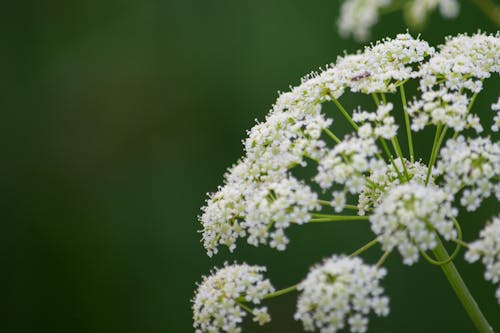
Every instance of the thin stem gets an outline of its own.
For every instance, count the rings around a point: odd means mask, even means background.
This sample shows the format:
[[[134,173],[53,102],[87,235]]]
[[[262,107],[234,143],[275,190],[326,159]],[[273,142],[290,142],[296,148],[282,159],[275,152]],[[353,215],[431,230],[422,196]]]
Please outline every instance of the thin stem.
[[[440,266],[453,289],[469,316],[480,333],[492,333],[494,332],[491,326],[486,319],[480,309],[464,282],[452,261],[448,263]],[[436,248],[433,250],[434,254],[438,260],[443,261],[449,259],[449,255],[442,243],[438,238],[437,240],[438,244]]]
[[[263,299],[268,299],[280,296],[296,290],[298,286],[298,284],[296,284],[291,286],[274,292],[266,295],[266,296],[263,297]]]
[[[318,203],[321,205],[332,207],[332,206],[330,201],[322,200],[318,200]],[[356,205],[345,204],[344,207],[345,209],[356,210],[357,212],[358,208]]]
[[[353,121],[351,117],[345,109],[339,102],[335,97],[331,96],[332,100],[337,107],[347,120],[356,131],[358,130],[359,126]]]
[[[377,107],[380,105],[380,101],[377,95],[375,94],[377,93],[373,93],[371,94],[374,101]]]
[[[499,6],[495,4],[490,0],[473,0],[474,3],[497,27],[500,26],[500,6]]]
[[[325,222],[346,221],[356,221],[367,220],[370,218],[366,216],[348,215],[339,215],[317,214],[312,214],[313,218],[308,221],[311,222],[316,223]]]
[[[469,244],[461,239],[453,239],[452,241],[466,248],[469,248]]]
[[[324,130],[327,135],[331,138],[332,138],[333,142],[334,140],[336,144],[341,143],[341,140],[335,135],[327,128],[324,129]]]
[[[253,314],[253,310],[251,308],[240,302],[238,302],[238,305],[246,311],[251,314]]]
[[[374,239],[363,246],[348,256],[351,258],[352,258],[359,255],[360,254],[372,247],[376,244],[378,243],[378,239],[376,238]]]
[[[404,85],[403,84],[399,86],[399,87],[404,114],[405,123],[408,142],[410,158],[410,160],[413,164],[414,160],[414,155],[413,142],[412,138],[410,122],[408,113],[407,108],[406,94],[405,93]]]
[[[389,249],[388,251],[387,249],[378,261],[377,260],[376,267],[380,267],[385,261],[391,253],[392,251],[392,249]]]
[[[384,139],[380,138],[379,141],[381,144],[385,152],[394,168],[400,180],[403,180],[403,177],[398,168],[397,168],[392,156],[388,147]]]
[[[410,177],[407,169],[406,164],[404,161],[403,155],[398,141],[397,137],[395,137],[391,139],[392,144],[397,154],[400,159],[401,163],[403,167],[403,171],[405,176],[408,181],[410,181]]]
[[[428,185],[433,166],[437,158],[438,153],[442,142],[446,133],[448,127],[444,125],[444,129],[440,123],[437,127],[436,134],[434,140],[433,146],[427,172],[425,184]]]

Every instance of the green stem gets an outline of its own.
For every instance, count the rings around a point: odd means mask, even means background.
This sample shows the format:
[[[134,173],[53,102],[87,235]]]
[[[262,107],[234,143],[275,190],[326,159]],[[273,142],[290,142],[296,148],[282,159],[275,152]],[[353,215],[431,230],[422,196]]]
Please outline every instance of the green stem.
[[[387,249],[378,261],[377,260],[376,267],[380,267],[385,261],[391,253],[392,251],[392,249],[389,249],[388,251]]]
[[[442,142],[446,133],[448,127],[444,125],[444,129],[440,123],[437,127],[436,134],[434,140],[433,146],[427,172],[425,184],[428,185],[430,178],[431,172],[437,158],[438,153]]]
[[[356,221],[367,220],[370,218],[366,216],[349,215],[341,216],[343,215],[339,215],[317,214],[312,214],[313,218],[308,221],[310,222],[317,223],[324,222],[345,221]]]
[[[396,165],[391,154],[389,149],[386,143],[383,138],[379,138],[379,142],[380,142],[385,152],[394,168],[397,174],[399,179],[402,181],[403,179],[403,177]]]
[[[448,263],[440,266],[453,289],[463,306],[479,332],[484,333],[494,333],[493,329],[484,316],[475,300],[474,299],[452,261]],[[438,245],[433,251],[437,259],[441,261],[445,261],[449,259],[449,255],[439,238],[438,241]]]
[[[332,207],[331,203],[330,201],[322,200],[318,200],[318,203],[321,205]],[[348,204],[344,205],[344,207],[345,209],[356,210],[357,212],[358,208],[356,205],[351,205]]]
[[[408,113],[407,108],[406,94],[405,93],[404,85],[403,84],[399,86],[399,87],[404,114],[405,123],[408,142],[410,158],[410,160],[413,164],[414,160],[414,155],[413,142],[412,138],[410,122]]]
[[[397,137],[395,137],[391,139],[392,144],[400,160],[403,167],[403,171],[407,181],[410,181],[410,176],[409,176],[405,161],[404,160],[403,156]]]
[[[327,128],[324,129],[324,130],[327,135],[331,138],[332,138],[333,141],[338,144],[341,143],[341,140],[335,135]]]
[[[352,119],[351,117],[345,109],[339,102],[335,97],[331,96],[332,100],[339,110],[344,116],[354,129],[357,131],[359,127]]]
[[[282,295],[296,290],[298,286],[298,284],[296,284],[291,286],[274,292],[266,295],[266,296],[263,297],[263,299],[268,299],[280,296]]]
[[[359,255],[360,254],[372,247],[378,243],[378,239],[376,238],[374,239],[363,246],[348,256],[351,258],[352,258]]]

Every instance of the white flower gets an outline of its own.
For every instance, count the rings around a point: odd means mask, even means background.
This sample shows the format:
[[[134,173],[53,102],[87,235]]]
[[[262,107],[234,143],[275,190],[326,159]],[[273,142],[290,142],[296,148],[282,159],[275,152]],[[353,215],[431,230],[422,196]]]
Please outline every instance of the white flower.
[[[345,185],[346,189],[351,193],[359,193],[362,189],[364,185],[364,173],[371,169],[378,161],[375,157],[378,149],[373,138],[367,138],[349,137],[337,145],[327,153],[318,165],[318,173],[314,180],[324,189],[328,189],[335,183]]]
[[[461,135],[455,140],[451,139],[447,141],[446,146],[441,149],[440,156],[437,165],[437,171],[438,175],[442,175],[444,180],[444,187],[448,193],[455,194],[465,188],[461,197],[461,203],[468,211],[472,211],[476,210],[484,199],[489,197],[493,192],[500,200],[500,195],[499,188],[494,186],[498,183],[498,178],[500,175],[500,146],[497,142],[493,142],[488,138],[482,138],[466,139]]]
[[[411,265],[417,261],[419,257],[418,250],[424,251],[434,249],[437,245],[435,231],[447,240],[456,238],[457,232],[454,227],[452,219],[457,213],[456,209],[452,208],[449,195],[441,189],[435,186],[427,186],[416,183],[407,183],[389,189],[370,217],[372,231],[376,234],[385,251],[397,247],[403,258],[403,263]]]
[[[333,200],[332,198],[331,205],[334,209],[337,212],[341,212],[344,208],[346,204],[346,196],[345,192],[341,191],[334,191],[332,194]]]
[[[375,92],[394,92],[399,84],[405,80],[420,76],[420,70],[414,68],[414,64],[422,62],[428,56],[434,54],[434,48],[430,47],[428,43],[418,39],[414,39],[410,34],[399,34],[393,39],[388,38],[368,47],[361,53],[339,57],[334,68],[337,70],[339,78],[352,92],[360,92],[368,94]]]
[[[464,89],[474,92],[479,92],[482,88],[481,80],[490,77],[492,73],[499,73],[500,69],[500,34],[490,35],[482,33],[477,33],[471,36],[464,34],[453,37],[448,37],[445,44],[440,47],[440,51],[436,54],[426,63],[422,67],[422,74],[423,78],[420,83],[421,90],[426,91],[439,84],[439,80],[448,89],[457,91]]]
[[[383,295],[383,288],[379,285],[380,281],[386,274],[386,269],[364,264],[360,258],[350,258],[342,256],[333,256],[320,264],[312,268],[306,278],[299,284],[298,289],[300,293],[297,305],[297,310],[294,317],[302,322],[306,331],[312,331],[316,329],[323,333],[333,333],[345,327],[347,321],[351,332],[365,332],[368,324],[368,314],[372,311],[379,316],[385,316],[389,313],[388,298]]]
[[[370,31],[373,25],[374,25],[378,22],[379,10],[384,7],[390,4],[392,0],[345,0],[340,9],[340,14],[338,22],[338,26],[340,35],[345,38],[352,34],[355,39],[360,40],[367,40],[370,36]]]
[[[309,212],[320,209],[317,196],[308,186],[289,175],[283,174],[275,174],[271,176],[263,177],[261,181],[238,178],[230,172],[226,177],[228,182],[209,198],[200,218],[203,228],[203,242],[209,256],[216,254],[218,245],[226,245],[232,252],[236,247],[236,239],[247,236],[248,243],[256,246],[260,244],[267,244],[279,250],[284,250],[289,241],[283,231],[292,223],[301,224],[308,222],[311,217]],[[246,168],[240,165],[233,167],[232,171],[238,173]]]
[[[484,274],[486,280],[498,285],[496,292],[496,296],[499,304],[500,304],[500,231],[500,215],[498,215],[481,231],[479,239],[469,244],[469,248],[465,256],[466,260],[473,263],[482,257],[482,263],[486,266],[485,276]]]
[[[442,86],[439,90],[433,91],[434,90],[427,91],[422,94],[421,98],[410,103],[408,107],[408,113],[415,119],[410,128],[414,131],[419,131],[429,124],[440,125],[445,125],[457,131],[462,131],[467,128],[474,128],[478,133],[483,130],[476,115],[470,114],[468,108],[470,101],[465,94],[458,92],[449,90]]]
[[[213,332],[232,332],[237,333],[242,331],[239,326],[246,315],[245,310],[238,304],[242,302],[250,302],[254,304],[259,304],[264,297],[268,294],[275,291],[269,280],[264,278],[262,273],[266,271],[265,267],[257,266],[251,266],[244,264],[237,265],[235,264],[218,269],[209,276],[203,278],[203,281],[199,285],[193,300],[193,314],[194,326],[196,333]],[[253,309],[254,321],[258,321],[261,325],[271,321],[266,307],[262,307]]]
[[[392,103],[380,104],[375,112],[363,111],[359,110],[353,113],[352,118],[354,122],[362,124],[359,128],[358,135],[363,138],[372,137],[376,139],[380,138],[389,139],[389,140],[393,138],[397,135],[398,126],[394,118],[391,114],[393,107]]]

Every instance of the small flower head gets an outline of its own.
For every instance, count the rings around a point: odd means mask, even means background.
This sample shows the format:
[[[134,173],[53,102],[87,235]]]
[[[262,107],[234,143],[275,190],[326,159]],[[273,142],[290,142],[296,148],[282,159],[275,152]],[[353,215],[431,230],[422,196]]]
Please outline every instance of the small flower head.
[[[444,181],[444,188],[450,193],[455,194],[461,191],[460,202],[468,211],[472,211],[476,210],[484,199],[489,197],[493,192],[500,201],[500,189],[494,180],[500,176],[500,146],[497,142],[493,142],[488,138],[483,138],[479,137],[472,139],[466,139],[461,135],[455,140],[451,139],[447,141],[446,146],[442,148],[440,158],[437,165],[438,174],[443,175]]]
[[[363,215],[379,206],[385,193],[396,186],[407,180],[403,174],[404,167],[402,163],[404,163],[411,183],[424,184],[428,168],[427,166],[418,161],[413,163],[407,160],[402,161],[400,158],[394,160],[394,163],[389,163],[377,169],[372,169],[369,177],[370,183],[366,184],[359,196],[358,203],[358,214]]]
[[[482,263],[485,265],[486,269],[484,276],[486,280],[498,285],[496,295],[499,305],[500,303],[500,215],[498,215],[481,231],[479,239],[469,245],[469,248],[465,256],[466,260],[470,262],[475,262],[481,258]]]
[[[305,331],[311,331],[318,330],[322,333],[333,333],[349,325],[350,331],[362,333],[367,330],[368,320],[368,313],[373,312],[379,316],[386,316],[389,312],[389,299],[383,295],[383,289],[380,285],[380,281],[386,274],[386,269],[364,264],[361,259],[341,256],[333,256],[320,264],[312,268],[305,280],[300,283],[298,289],[300,293],[294,319],[302,321]]]
[[[449,195],[440,188],[433,186],[427,186],[416,183],[408,183],[391,188],[384,196],[380,204],[375,208],[374,213],[370,217],[372,231],[377,234],[380,242],[385,250],[397,247],[405,264],[411,265],[419,259],[419,250],[427,251],[437,246],[435,230],[447,240],[456,238],[457,234],[452,219],[457,213],[456,209],[452,208]]]
[[[196,292],[193,302],[193,313],[194,327],[197,333],[227,332],[236,333],[241,332],[240,324],[247,313],[240,305],[241,302],[249,302],[255,304],[259,304],[264,296],[274,291],[274,289],[269,280],[264,278],[262,274],[266,269],[260,266],[251,266],[244,264],[236,265],[226,265],[226,266],[213,272],[210,276],[204,277]],[[255,321],[262,325],[270,321],[270,317],[266,307],[254,308],[252,313]]]
[[[229,182],[224,186],[208,200],[200,219],[203,226],[203,242],[209,256],[216,253],[218,245],[226,245],[232,252],[236,247],[236,242],[238,238],[247,236],[247,242],[252,245],[267,244],[279,250],[284,250],[289,241],[284,232],[291,223],[300,224],[308,222],[311,217],[309,212],[320,209],[317,196],[307,185],[286,174],[276,174],[272,177],[268,177],[261,181],[238,181],[237,177],[227,176],[228,179],[235,178],[233,182]]]

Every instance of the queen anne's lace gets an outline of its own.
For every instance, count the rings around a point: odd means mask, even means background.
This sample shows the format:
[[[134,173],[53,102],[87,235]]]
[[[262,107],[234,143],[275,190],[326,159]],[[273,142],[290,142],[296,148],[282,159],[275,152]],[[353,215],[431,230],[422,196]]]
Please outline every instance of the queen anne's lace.
[[[348,220],[368,220],[378,242],[387,253],[394,249],[399,251],[405,264],[411,265],[419,259],[419,252],[436,249],[438,237],[461,244],[456,204],[470,211],[477,210],[485,199],[494,196],[500,200],[500,144],[493,137],[477,137],[483,128],[474,104],[485,79],[500,72],[500,35],[477,34],[449,37],[437,53],[424,41],[404,34],[372,44],[356,54],[342,56],[322,71],[305,76],[299,85],[280,95],[264,121],[256,124],[244,141],[245,155],[225,173],[223,184],[209,197],[200,217],[203,244],[210,257],[223,245],[233,252],[240,237],[253,246],[266,245],[283,251],[289,242],[286,231],[294,224]],[[296,315],[307,330],[318,329],[322,332],[334,332],[348,324],[352,332],[365,332],[368,321],[367,314],[371,311],[384,316],[388,311],[387,297],[380,297],[378,282],[386,271],[362,264],[358,258],[333,257],[315,268],[300,285],[301,294]],[[244,299],[256,303],[273,289],[260,274],[263,268],[241,265],[224,267],[202,282],[194,302],[196,332],[239,332],[245,306],[237,303]],[[481,234],[481,239],[471,245],[467,258],[474,261],[481,255],[487,267],[486,278],[498,283],[500,267],[497,252],[491,248],[498,239],[499,216]],[[426,165],[411,156],[406,160],[400,148],[406,151],[405,142],[399,144],[401,127],[408,132],[408,147],[412,147],[411,133],[436,128],[435,143]],[[371,95],[374,101],[373,107],[358,106],[350,116],[339,100],[346,91]],[[332,116],[345,118],[355,130],[344,135],[337,134]],[[419,80],[417,96],[408,105],[404,85],[409,80]],[[500,98],[492,106],[492,131],[498,131],[500,126]],[[267,308],[250,309],[256,322],[264,323],[270,320]],[[430,9],[439,5],[446,8],[446,1],[424,1],[420,5]],[[329,102],[335,103],[336,111],[329,114],[322,105]],[[392,96],[398,89],[401,102]],[[404,117],[405,127],[395,121]],[[391,2],[379,1],[374,7]]]
[[[265,267],[257,266],[250,266],[245,264],[235,265],[226,266],[217,270],[207,277],[204,277],[196,292],[193,302],[193,316],[196,333],[209,332],[220,332],[237,333],[242,331],[239,326],[246,315],[246,312],[239,303],[246,302],[259,304],[266,294],[273,293],[274,289],[269,280],[264,278],[262,273],[266,271]],[[266,307],[253,308],[254,321],[262,325],[270,321],[270,317]]]
[[[384,249],[387,250],[397,247],[405,264],[411,265],[419,259],[419,250],[424,251],[434,249],[437,245],[435,230],[447,240],[456,238],[457,234],[452,218],[457,215],[457,210],[452,207],[450,202],[451,196],[439,188],[432,186],[427,186],[416,183],[408,183],[389,189],[370,217],[372,231],[377,235]]]
[[[364,264],[360,258],[350,258],[342,256],[333,256],[318,265],[313,267],[305,279],[299,284],[298,289],[300,293],[294,319],[302,321],[305,331],[313,331],[317,329],[323,333],[333,333],[343,328],[348,324],[351,332],[363,333],[367,330],[368,314],[372,312],[379,316],[386,316],[389,312],[389,299],[383,295],[384,290],[380,285],[380,281],[386,274],[386,269]]]
[[[486,268],[486,271],[484,276],[486,280],[498,285],[496,292],[496,296],[499,304],[500,304],[500,215],[493,218],[492,222],[487,225],[480,233],[480,238],[474,242],[469,244],[469,248],[465,256],[466,260],[470,262],[474,262],[482,258],[482,261]]]

